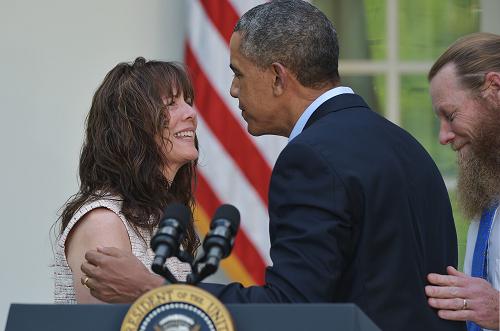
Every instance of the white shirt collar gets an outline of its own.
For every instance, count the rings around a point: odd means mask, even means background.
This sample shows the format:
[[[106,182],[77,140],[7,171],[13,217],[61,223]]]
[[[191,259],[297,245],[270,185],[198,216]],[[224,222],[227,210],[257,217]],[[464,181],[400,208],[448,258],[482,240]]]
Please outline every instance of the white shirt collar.
[[[305,110],[299,118],[295,124],[293,128],[289,137],[289,141],[290,141],[300,134],[303,130],[307,122],[317,108],[322,104],[328,100],[338,95],[343,94],[354,94],[353,90],[348,87],[340,86],[329,90],[325,92],[312,102]]]

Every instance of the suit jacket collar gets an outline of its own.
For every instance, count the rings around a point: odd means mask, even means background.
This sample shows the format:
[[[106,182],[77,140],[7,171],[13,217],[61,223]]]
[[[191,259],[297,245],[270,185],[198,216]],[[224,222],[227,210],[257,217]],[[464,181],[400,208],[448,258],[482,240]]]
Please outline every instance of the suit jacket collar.
[[[306,129],[315,122],[324,116],[330,113],[345,109],[352,108],[360,107],[369,109],[369,107],[363,99],[359,95],[355,94],[341,94],[330,99],[326,101],[321,105],[316,110],[311,116],[305,125],[304,130]]]

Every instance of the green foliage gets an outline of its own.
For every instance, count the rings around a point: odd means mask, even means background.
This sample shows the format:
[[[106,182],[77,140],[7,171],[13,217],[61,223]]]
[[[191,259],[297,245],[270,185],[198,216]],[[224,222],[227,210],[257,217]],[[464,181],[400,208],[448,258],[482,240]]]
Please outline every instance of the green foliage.
[[[435,59],[454,41],[461,36],[473,32],[478,31],[479,23],[479,0],[421,0],[417,1],[411,0],[399,0],[399,21],[400,31],[399,36],[400,54],[400,58],[406,60],[422,60],[426,61]],[[379,2],[378,0],[364,0],[368,2],[374,1]]]

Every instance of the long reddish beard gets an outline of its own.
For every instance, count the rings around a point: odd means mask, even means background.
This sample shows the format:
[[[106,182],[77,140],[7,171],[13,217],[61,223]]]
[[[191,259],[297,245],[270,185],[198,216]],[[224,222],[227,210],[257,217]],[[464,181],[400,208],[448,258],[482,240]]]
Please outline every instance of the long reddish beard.
[[[466,217],[471,218],[478,217],[487,208],[498,202],[500,193],[500,107],[491,104],[484,100],[478,100],[478,101],[485,113],[478,115],[478,119],[477,126],[474,128],[477,134],[471,143],[469,152],[464,155],[458,155],[459,172],[457,188],[460,205]]]

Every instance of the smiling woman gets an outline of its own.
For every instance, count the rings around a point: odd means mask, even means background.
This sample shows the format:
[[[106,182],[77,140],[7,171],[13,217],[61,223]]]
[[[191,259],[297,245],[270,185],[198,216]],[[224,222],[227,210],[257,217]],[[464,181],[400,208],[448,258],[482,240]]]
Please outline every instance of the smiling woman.
[[[80,189],[66,204],[59,220],[61,227],[56,247],[55,276],[55,303],[87,303],[98,302],[91,295],[92,279],[83,274],[79,267],[85,260],[85,252],[101,247],[116,247],[136,256],[148,270],[155,253],[148,247],[151,236],[157,227],[163,208],[174,200],[190,207],[194,205],[193,186],[198,150],[195,132],[197,124],[196,114],[192,106],[194,96],[191,82],[182,66],[171,62],[149,61],[139,57],[132,64],[120,63],[109,72],[93,97],[91,108],[86,121],[86,136],[81,152],[79,169]],[[182,245],[185,251],[193,255],[200,244],[191,221]],[[168,267],[179,280],[184,280],[190,270],[189,265],[174,258],[166,260]]]
[[[166,99],[166,111],[168,112],[169,124],[164,130],[163,138],[165,142],[165,153],[169,162],[166,165],[166,170],[165,175],[168,181],[172,182],[177,172],[184,164],[197,159],[198,155],[198,151],[195,140],[196,123],[196,113],[192,107],[192,97],[184,97],[184,92],[175,90],[172,97]]]

